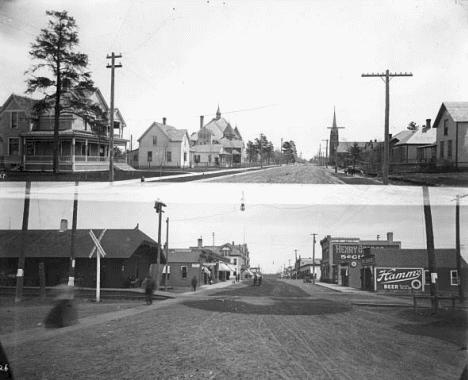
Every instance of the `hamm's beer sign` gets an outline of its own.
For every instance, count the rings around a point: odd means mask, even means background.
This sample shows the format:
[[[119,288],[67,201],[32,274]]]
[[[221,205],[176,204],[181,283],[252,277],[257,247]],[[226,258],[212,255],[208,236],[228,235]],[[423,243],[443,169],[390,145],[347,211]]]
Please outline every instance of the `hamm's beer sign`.
[[[423,280],[423,268],[376,268],[375,271],[376,290],[422,290]]]

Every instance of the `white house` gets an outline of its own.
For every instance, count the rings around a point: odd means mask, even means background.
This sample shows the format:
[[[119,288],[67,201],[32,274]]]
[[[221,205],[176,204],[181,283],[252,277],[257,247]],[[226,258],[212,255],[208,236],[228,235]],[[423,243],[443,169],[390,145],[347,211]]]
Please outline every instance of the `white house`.
[[[468,102],[443,102],[440,108],[433,126],[437,129],[437,166],[452,166],[456,168],[463,167],[468,167]]]
[[[185,168],[190,167],[190,149],[189,136],[186,129],[177,129],[166,124],[166,118],[163,118],[163,123],[153,122],[138,140],[139,144],[138,155],[138,168],[145,169],[159,167],[174,167]]]

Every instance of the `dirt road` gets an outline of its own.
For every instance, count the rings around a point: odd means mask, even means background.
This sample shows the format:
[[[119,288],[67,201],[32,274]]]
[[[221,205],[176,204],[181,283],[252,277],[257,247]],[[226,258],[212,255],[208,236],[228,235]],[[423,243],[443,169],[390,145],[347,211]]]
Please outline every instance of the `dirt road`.
[[[82,378],[157,379],[383,379],[458,379],[466,363],[467,355],[462,345],[466,340],[466,319],[457,324],[432,323],[430,318],[414,313],[411,308],[358,307],[355,301],[365,298],[365,294],[345,294],[298,281],[277,281],[266,278],[260,288],[248,282],[234,285],[227,289],[204,293],[193,293],[165,307],[147,307],[149,311],[118,319],[114,319],[76,329],[64,330],[59,334],[29,343],[5,347],[17,378],[36,379],[48,378],[61,379]]]

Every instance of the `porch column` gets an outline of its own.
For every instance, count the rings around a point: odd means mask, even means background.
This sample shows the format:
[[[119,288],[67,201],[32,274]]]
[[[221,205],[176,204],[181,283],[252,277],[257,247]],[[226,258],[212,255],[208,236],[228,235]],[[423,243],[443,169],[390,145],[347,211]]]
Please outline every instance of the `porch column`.
[[[85,162],[89,161],[88,160],[88,139],[86,139],[85,142]]]
[[[72,172],[76,171],[75,170],[75,154],[76,140],[74,136],[72,139],[71,153],[72,159]]]
[[[25,137],[19,141],[21,141],[21,143],[19,149],[21,149],[21,154],[22,160],[21,165],[22,165],[24,169],[24,167],[26,163],[26,139]]]

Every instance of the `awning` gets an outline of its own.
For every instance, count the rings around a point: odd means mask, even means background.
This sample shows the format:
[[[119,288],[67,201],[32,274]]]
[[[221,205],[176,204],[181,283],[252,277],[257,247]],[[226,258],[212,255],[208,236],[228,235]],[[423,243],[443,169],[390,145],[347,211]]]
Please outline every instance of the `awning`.
[[[208,268],[204,267],[203,268],[203,272],[209,275],[211,274],[210,270]]]
[[[238,270],[236,268],[228,264],[225,265],[227,265],[231,272],[235,272]]]
[[[231,268],[229,268],[225,263],[221,263],[220,261],[219,266],[219,271],[225,271],[230,272],[232,271]]]

